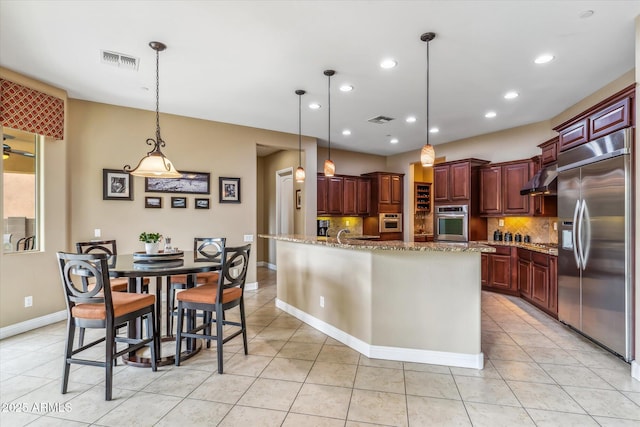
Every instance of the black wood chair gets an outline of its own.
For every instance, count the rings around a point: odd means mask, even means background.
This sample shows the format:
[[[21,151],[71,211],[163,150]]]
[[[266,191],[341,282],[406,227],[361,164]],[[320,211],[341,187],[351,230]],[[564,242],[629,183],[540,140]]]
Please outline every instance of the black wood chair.
[[[226,243],[226,238],[222,237],[196,237],[194,240],[194,256],[196,261],[200,260],[209,262],[214,261],[220,261],[222,251]],[[187,288],[187,275],[175,275],[171,277],[171,284],[167,288],[167,312],[166,321],[167,335],[173,335],[173,317],[177,315],[175,301],[176,290],[182,290]],[[196,286],[205,285],[215,285],[218,281],[219,273],[215,271],[210,272],[198,273],[196,276]]]
[[[209,348],[211,339],[217,342],[217,351],[218,373],[223,374],[223,344],[241,334],[243,335],[244,353],[248,354],[244,300],[244,290],[251,246],[251,244],[239,247],[226,247],[221,251],[222,266],[217,285],[205,285],[185,290],[177,294],[178,306],[178,312],[175,365],[180,366],[181,342],[183,338],[202,338],[206,340]],[[200,310],[204,312],[204,323],[196,326],[191,319],[186,332],[182,332],[186,310]],[[239,307],[240,315],[240,322],[226,320],[224,312],[235,307]],[[236,330],[226,336],[223,336],[223,327],[228,325],[235,326]],[[212,323],[215,323],[215,336],[212,332]]]
[[[76,252],[79,254],[100,253],[104,253],[110,256],[117,255],[117,247],[116,240],[103,240],[99,241],[80,242],[76,242]],[[119,292],[128,292],[128,278],[110,278],[110,286],[112,291]],[[149,278],[143,278],[142,285],[143,292],[148,292]],[[83,345],[85,332],[84,328],[80,328],[79,337],[79,344]],[[107,261],[111,267],[115,261],[112,257]],[[89,281],[86,277],[82,280]]]
[[[152,371],[157,370],[155,349],[159,344],[156,328],[154,307],[155,295],[123,292],[112,292],[109,283],[108,255],[104,253],[98,254],[74,254],[58,252],[59,269],[67,306],[67,332],[65,348],[63,380],[61,391],[64,395],[67,391],[71,364],[77,364],[104,367],[106,376],[105,399],[112,400],[113,368],[117,358],[127,353],[136,351],[146,346],[150,348]],[[129,322],[145,319],[147,338],[130,338],[117,336],[117,326]],[[105,336],[85,345],[74,348],[75,331],[77,327],[83,328],[105,329]],[[105,341],[105,361],[100,361],[80,358],[76,355]],[[119,352],[116,345],[121,342],[129,344]],[[87,286],[86,277],[92,277],[91,286]]]

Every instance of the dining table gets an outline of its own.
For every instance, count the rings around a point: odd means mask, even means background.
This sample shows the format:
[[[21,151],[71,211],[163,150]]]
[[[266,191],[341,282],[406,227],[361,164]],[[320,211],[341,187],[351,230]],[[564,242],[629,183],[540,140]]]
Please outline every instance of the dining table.
[[[109,267],[110,277],[123,277],[128,278],[128,292],[142,292],[142,280],[146,277],[154,277],[156,285],[156,299],[155,303],[156,319],[156,332],[161,335],[162,303],[161,293],[163,285],[168,289],[171,285],[171,275],[187,275],[186,288],[195,286],[197,273],[213,271],[218,271],[223,267],[220,258],[209,258],[200,253],[192,251],[175,251],[170,253],[146,254],[142,252],[112,255],[109,260]],[[123,356],[124,363],[132,366],[145,367],[151,366],[151,358],[133,352]],[[181,360],[189,359],[201,349],[201,344],[194,339],[188,339],[180,356]],[[156,348],[156,359],[159,366],[173,364],[175,360],[175,353],[162,356],[162,347],[159,342]],[[136,322],[128,322],[128,337],[140,337],[142,333],[142,324],[140,320]],[[195,312],[187,309],[187,327],[191,328],[195,319]],[[174,341],[175,337],[167,329],[167,335],[161,336],[161,342]]]

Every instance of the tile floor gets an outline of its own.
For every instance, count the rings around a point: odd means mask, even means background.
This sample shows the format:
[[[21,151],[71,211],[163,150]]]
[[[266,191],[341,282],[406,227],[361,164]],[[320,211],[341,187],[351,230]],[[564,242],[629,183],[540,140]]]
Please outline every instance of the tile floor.
[[[631,378],[629,365],[616,358],[520,300],[491,293],[483,293],[483,347],[486,363],[484,370],[478,370],[369,359],[275,308],[275,272],[259,268],[260,289],[246,294],[250,340],[248,357],[243,354],[241,340],[237,339],[225,345],[225,375],[216,374],[215,350],[204,350],[178,367],[164,366],[157,371],[118,364],[114,378],[114,401],[104,402],[103,369],[73,365],[68,395],[60,394],[64,332],[64,322],[0,341],[0,426],[197,426],[460,426],[640,426],[640,382]]]

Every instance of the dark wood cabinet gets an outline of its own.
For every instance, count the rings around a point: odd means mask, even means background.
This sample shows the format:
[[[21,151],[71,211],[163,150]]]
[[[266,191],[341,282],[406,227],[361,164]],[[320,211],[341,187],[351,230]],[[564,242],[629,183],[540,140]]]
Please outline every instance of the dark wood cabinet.
[[[586,110],[578,115],[554,128],[559,134],[558,148],[560,152],[567,150],[587,142],[607,135],[617,130],[634,126],[635,83]]]
[[[505,246],[494,246],[497,252],[486,254],[486,261],[482,260],[482,277],[484,277],[483,289],[513,295],[518,295],[518,287],[517,276],[514,270],[516,267],[514,260],[516,257],[515,247]]]
[[[528,301],[549,314],[557,318],[557,256],[536,252],[521,248],[518,248],[518,256],[517,260],[518,270],[518,275],[517,279],[518,283],[520,297]]]
[[[434,166],[434,184],[433,188],[434,198],[434,202],[446,202],[450,201],[449,190],[449,177],[450,169],[449,165],[442,165],[438,166]]]
[[[402,213],[403,209],[403,178],[404,174],[399,174],[383,172],[372,172],[362,176],[370,179],[371,199],[370,214],[375,215],[382,213]]]
[[[433,191],[434,203],[439,204],[447,203],[460,204],[471,204],[472,199],[476,198],[478,185],[477,167],[487,164],[487,161],[476,159],[465,159],[461,160],[439,164],[434,166],[434,176]]]
[[[481,253],[481,284],[483,289],[487,289],[487,288],[489,281],[489,254],[485,253]]]
[[[542,152],[540,161],[543,166],[553,163],[557,161],[558,151],[558,144],[559,138],[555,137],[543,143],[538,145]]]
[[[533,174],[534,164],[532,160],[520,160],[518,161],[496,164],[480,168],[479,175],[480,179],[480,214],[486,216],[524,216],[533,214],[530,197],[520,195],[520,191]]]
[[[319,174],[317,178],[317,211],[318,215],[340,215],[365,216],[370,213],[370,202],[371,198],[370,183],[370,179],[353,176],[339,176],[329,177]]]
[[[369,215],[371,208],[371,183],[370,179],[366,178],[362,178],[358,177],[357,180],[357,191],[356,195],[357,199],[356,206],[357,214],[362,216]]]
[[[450,197],[451,201],[468,201],[471,197],[471,164],[465,161],[464,163],[452,164],[450,168]]]

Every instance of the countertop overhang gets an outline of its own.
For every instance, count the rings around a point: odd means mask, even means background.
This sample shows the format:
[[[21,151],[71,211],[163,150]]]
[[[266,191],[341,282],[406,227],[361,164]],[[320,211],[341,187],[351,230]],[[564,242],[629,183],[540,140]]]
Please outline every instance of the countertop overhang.
[[[490,253],[495,252],[495,248],[479,242],[414,242],[392,241],[373,241],[361,239],[357,236],[338,238],[297,235],[278,235],[260,234],[259,237],[264,238],[290,242],[358,250],[408,251],[433,252],[485,252]]]

